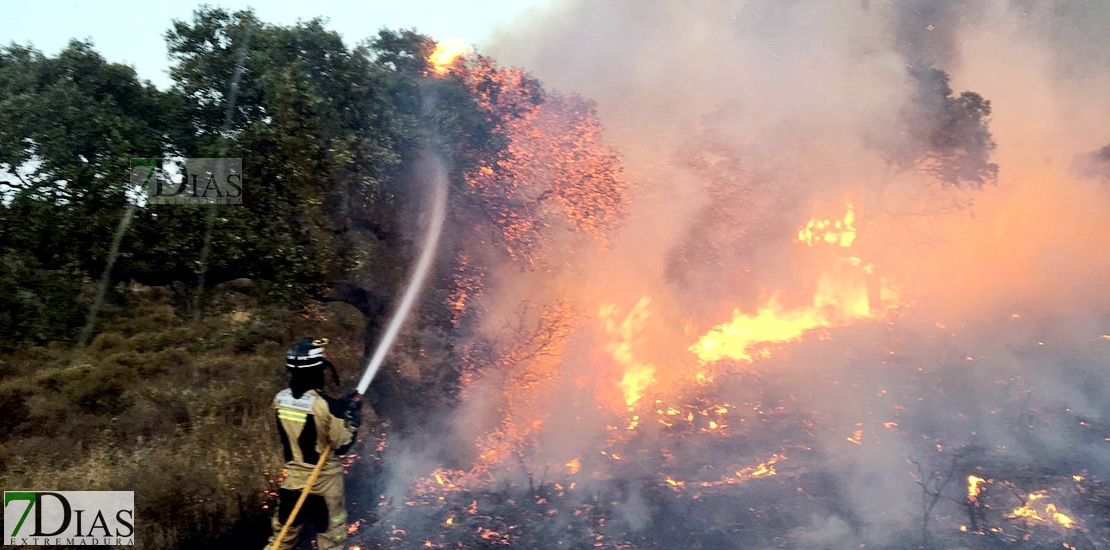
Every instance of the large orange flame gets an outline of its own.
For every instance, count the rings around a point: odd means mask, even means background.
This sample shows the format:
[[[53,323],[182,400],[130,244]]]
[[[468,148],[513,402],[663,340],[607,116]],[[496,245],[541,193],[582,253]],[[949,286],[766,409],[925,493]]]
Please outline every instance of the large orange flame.
[[[819,328],[837,327],[872,318],[879,309],[895,304],[899,296],[892,289],[884,288],[878,293],[879,303],[872,303],[872,296],[868,288],[872,267],[856,257],[836,257],[829,268],[818,277],[816,291],[810,304],[801,307],[787,308],[780,304],[778,295],[773,295],[752,315],[736,310],[731,321],[715,327],[689,348],[702,362],[712,362],[727,358],[747,362],[770,355],[770,345],[798,341],[808,331]],[[849,202],[843,219],[837,220],[810,219],[797,233],[797,241],[812,246],[822,242],[846,248],[851,247],[856,238],[855,207]]]
[[[700,361],[699,366],[729,358],[748,363],[770,356],[773,346],[798,341],[813,329],[841,327],[877,318],[888,308],[898,305],[899,295],[874,274],[871,266],[856,256],[836,255],[821,257],[822,270],[815,278],[815,290],[809,302],[796,306],[785,305],[779,292],[772,294],[751,314],[735,310],[731,320],[713,328],[688,348]],[[642,297],[627,314],[611,303],[603,303],[599,308],[600,327],[605,338],[602,348],[620,370],[618,385],[625,405],[631,408],[656,381],[657,366],[643,357],[643,332],[649,318],[649,297]],[[849,249],[856,240],[855,207],[849,203],[844,218],[838,221],[809,220],[798,232],[797,242],[812,245],[822,242]]]
[[[471,52],[470,46],[464,41],[460,39],[452,39],[438,43],[433,53],[429,56],[428,60],[433,66],[436,73],[441,74],[446,74],[456,59]]]
[[[968,475],[968,485],[967,492],[968,500],[972,502],[977,502],[978,498],[982,490],[981,485],[987,481],[985,479],[974,475]]]

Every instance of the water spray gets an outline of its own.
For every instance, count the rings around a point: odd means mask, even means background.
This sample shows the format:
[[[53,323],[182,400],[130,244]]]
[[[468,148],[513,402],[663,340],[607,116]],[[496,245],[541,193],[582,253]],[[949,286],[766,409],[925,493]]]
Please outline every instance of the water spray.
[[[417,298],[431,268],[445,219],[448,185],[446,172],[441,159],[433,154],[425,164],[430,172],[432,206],[427,229],[421,252],[400,303],[394,312],[382,338],[369,361],[357,387],[356,395],[351,400],[358,402],[365,393],[384,360]],[[322,452],[299,497],[281,530],[275,538],[271,550],[278,548],[295,520],[322,468],[332,451],[331,447],[327,445]]]
[[[425,151],[421,159],[420,168],[426,171],[430,183],[432,206],[428,220],[427,230],[421,251],[401,300],[393,314],[382,337],[369,360],[357,386],[356,393],[351,399],[354,403],[360,402],[380,368],[418,296],[431,269],[445,220],[448,190],[448,175],[441,158],[437,153]],[[324,448],[299,497],[281,530],[275,538],[271,550],[276,550],[281,544],[307,498],[324,464],[332,451],[330,444]],[[448,64],[461,52],[440,60],[431,60],[438,68],[440,63]],[[423,96],[426,102],[431,99],[425,88]]]
[[[410,311],[430,270],[444,222],[445,217],[447,193],[447,174],[440,159],[433,156],[429,162],[432,188],[431,194],[433,203],[426,234],[421,253],[401,301],[394,313],[381,340],[367,364],[356,390],[358,396],[365,394],[371,382],[378,371]]]

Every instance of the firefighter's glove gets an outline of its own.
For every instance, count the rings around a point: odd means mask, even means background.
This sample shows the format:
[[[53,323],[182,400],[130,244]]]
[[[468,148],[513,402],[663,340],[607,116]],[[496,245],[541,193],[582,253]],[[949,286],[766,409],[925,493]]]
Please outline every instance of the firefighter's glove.
[[[361,411],[362,405],[361,400],[356,396],[348,400],[344,415],[344,419],[349,427],[357,429],[361,426]]]

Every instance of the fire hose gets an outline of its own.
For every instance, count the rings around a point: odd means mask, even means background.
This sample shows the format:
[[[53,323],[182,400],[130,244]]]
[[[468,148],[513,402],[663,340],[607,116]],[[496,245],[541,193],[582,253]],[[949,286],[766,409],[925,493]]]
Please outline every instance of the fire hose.
[[[353,401],[360,402],[379,369],[410,311],[430,270],[444,222],[447,202],[447,173],[442,161],[434,155],[427,155],[425,165],[431,173],[433,203],[423,247],[410,280],[384,334],[361,377]],[[271,548],[275,550],[280,547],[282,541],[295,521],[297,514],[309,495],[317,478],[332,450],[328,444],[323,450],[299,497]]]
[[[324,447],[319,459],[311,473],[295,504],[281,530],[278,535],[274,540],[271,550],[277,550],[281,544],[293,523],[299,511],[308,497],[315,482],[321,470],[332,450],[330,445]]]

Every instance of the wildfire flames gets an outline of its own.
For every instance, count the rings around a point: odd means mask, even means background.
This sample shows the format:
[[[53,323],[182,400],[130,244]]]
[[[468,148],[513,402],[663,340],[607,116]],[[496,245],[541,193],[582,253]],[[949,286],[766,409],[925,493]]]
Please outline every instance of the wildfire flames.
[[[1038,503],[1047,497],[1045,491],[1034,493],[1027,494],[1027,502],[1011,511],[1006,517],[1013,519],[1025,519],[1045,522],[1046,521],[1053,521],[1066,528],[1070,528],[1074,525],[1074,521],[1068,516],[1060,512],[1055,504],[1051,503]],[[1043,515],[1037,511],[1043,509]]]
[[[912,276],[900,229],[939,234],[929,194],[920,209],[884,210],[902,197],[869,194],[855,183],[831,184],[820,202],[804,195],[803,214],[786,216],[754,196],[737,201],[774,220],[745,235],[753,249],[766,245],[791,271],[789,277],[752,274],[750,287],[729,296],[730,272],[712,272],[726,289],[706,293],[711,307],[674,303],[686,298],[653,280],[638,286],[641,274],[621,271],[585,290],[561,287],[542,297],[516,322],[505,309],[476,327],[496,262],[482,263],[493,254],[525,272],[511,300],[561,275],[543,254],[555,248],[558,263],[584,238],[606,245],[606,232],[620,224],[627,204],[619,159],[606,151],[592,104],[576,96],[543,92],[526,72],[499,68],[459,41],[446,41],[427,60],[442,83],[469,86],[485,122],[507,145],[495,158],[476,158],[460,176],[472,204],[459,209],[461,242],[483,244],[457,253],[450,305],[454,326],[497,336],[460,346],[464,449],[433,465],[422,454],[403,493],[381,498],[379,536],[393,548],[535,548],[660,549],[682,544],[694,532],[700,547],[728,547],[740,539],[765,548],[865,547],[865,538],[843,543],[827,540],[866,530],[912,533],[923,547],[973,546],[970,540],[1026,541],[1041,533],[1068,549],[1095,521],[1083,498],[1104,487],[1092,468],[1063,478],[1055,473],[1012,474],[1007,445],[1037,446],[1033,432],[1081,432],[1084,441],[1110,441],[1105,423],[1064,406],[1048,409],[1014,363],[1033,356],[1038,370],[1053,345],[1031,311],[1005,309],[999,329],[977,342],[961,316],[951,320],[917,303],[935,297]],[[860,494],[880,488],[912,491],[907,500],[922,507],[924,517],[898,518],[884,508],[894,495],[859,504]],[[712,165],[728,166],[721,186],[746,178],[759,162],[731,159],[723,149],[694,164],[717,177]],[[551,226],[569,230],[568,243],[544,241]],[[799,527],[814,517],[834,518],[814,533]],[[945,295],[972,277],[962,272],[943,288]],[[1090,339],[1104,347],[1110,336],[1101,325]],[[987,431],[1006,433],[1005,446],[981,435]],[[758,529],[772,523],[782,528],[772,537]],[[943,528],[948,546],[928,539]],[[849,501],[872,515],[844,511]],[[972,403],[972,391],[992,399]],[[503,333],[484,325],[504,323]]]
[[[603,332],[612,339],[603,348],[618,365],[622,366],[624,370],[619,386],[624,396],[625,404],[631,406],[642,397],[645,390],[654,383],[655,365],[637,360],[634,353],[638,339],[650,314],[648,310],[650,299],[643,296],[623,320],[618,319],[620,311],[616,305],[608,303],[602,305],[599,312]]]
[[[716,326],[688,348],[702,364],[729,359],[748,363],[771,356],[773,346],[797,341],[815,329],[839,327],[858,322],[881,319],[885,310],[898,305],[898,293],[888,286],[879,289],[877,303],[872,303],[874,280],[871,265],[854,256],[833,256],[825,272],[818,274],[815,292],[809,304],[801,307],[784,307],[778,293],[773,293],[752,315],[736,310],[730,322]],[[638,301],[627,314],[623,314],[617,305],[604,302],[599,309],[602,333],[608,338],[602,349],[623,370],[618,384],[627,406],[631,406],[642,398],[647,390],[656,383],[657,366],[636,356],[649,315],[650,298],[645,296]],[[824,244],[839,248],[850,248],[856,239],[856,207],[848,202],[844,216],[838,220],[809,219],[797,232],[796,242],[812,247]]]
[[[726,358],[750,363],[758,358],[770,356],[771,345],[797,341],[812,329],[837,327],[856,322],[877,319],[881,310],[897,305],[897,294],[890,288],[881,289],[879,303],[872,304],[868,286],[872,268],[857,257],[836,257],[830,269],[819,276],[816,291],[809,305],[793,308],[783,307],[777,295],[772,295],[752,316],[737,310],[730,322],[717,326],[689,348],[702,362],[718,361]],[[850,202],[842,219],[833,221],[811,218],[797,233],[796,242],[812,246],[824,244],[847,249],[856,241],[855,208]]]
[[[625,468],[642,467],[649,453],[658,453],[656,481],[676,495],[699,502],[713,492],[748,484],[780,479],[780,468],[788,462],[787,447],[806,453],[812,449],[789,438],[778,442],[780,450],[762,458],[730,464],[706,464],[691,470],[700,457],[687,454],[686,446],[732,448],[755,434],[759,424],[787,422],[782,404],[767,409],[751,404],[750,414],[735,405],[697,395],[701,387],[711,391],[714,380],[702,367],[716,363],[738,362],[750,366],[774,356],[777,347],[806,340],[814,332],[885,320],[893,309],[904,305],[892,283],[874,276],[873,266],[857,255],[855,248],[866,236],[861,233],[858,205],[846,203],[840,219],[812,218],[800,224],[793,241],[814,258],[814,292],[806,305],[786,307],[777,290],[752,314],[736,311],[729,322],[715,326],[687,347],[689,370],[672,377],[647,351],[653,322],[651,297],[645,296],[626,309],[610,301],[598,306],[596,353],[615,368],[610,384],[620,397],[619,405],[603,398],[613,416],[604,445],[588,454],[546,465],[543,472],[558,471],[563,478],[533,496],[535,517],[552,518],[568,514],[571,519],[591,517],[603,527],[602,503],[581,504],[579,480],[606,478]],[[531,411],[479,441],[479,458],[472,470],[435,470],[410,493],[405,505],[442,509],[438,524],[448,532],[422,542],[422,547],[450,548],[451,530],[466,529],[482,544],[508,545],[520,539],[518,525],[498,521],[496,513],[481,511],[498,505],[482,499],[483,492],[497,473],[515,461],[531,472],[521,447],[539,436],[549,417]],[[1001,518],[1064,530],[1076,528],[1076,521],[1047,498],[1047,490],[1029,494]],[[971,520],[980,522],[984,513],[1004,505],[1006,495],[986,491],[993,480],[970,473],[966,478],[966,499]],[[882,430],[872,435],[866,422],[855,422],[842,441],[851,447],[868,448],[883,444]],[[959,532],[1012,537],[1003,525],[988,527],[975,523],[959,526]],[[590,529],[594,547],[622,549],[626,543],[607,541],[596,526]],[[798,437],[812,436],[813,422],[778,424],[781,431],[802,430]],[[902,428],[898,421],[884,419],[872,425],[897,436]],[[798,483],[805,467],[790,468],[786,483]],[[406,541],[407,531],[395,527],[390,539],[397,544]],[[519,375],[539,382],[547,376],[538,365],[531,374]],[[531,382],[524,393],[534,394],[544,386]],[[545,344],[543,349],[562,349],[562,340]],[[511,404],[534,400],[518,396],[507,400]],[[954,335],[944,324],[937,322],[934,329]],[[935,441],[935,453],[945,454],[945,445]],[[673,384],[687,375],[686,384]],[[659,385],[664,374],[669,383]],[[802,484],[795,491],[805,494]],[[895,406],[895,415],[905,407]],[[688,325],[678,332],[689,333]]]
[[[979,496],[982,490],[981,486],[986,480],[980,477],[973,475],[968,475],[968,488],[967,490],[968,500],[972,502],[977,502]]]
[[[842,219],[834,220],[821,220],[815,216],[806,223],[797,233],[797,240],[811,246],[821,242],[842,247],[851,247],[856,237],[855,218],[855,208],[850,202]]]
[[[435,50],[430,55],[428,60],[433,66],[434,71],[438,74],[446,74],[456,60],[470,53],[472,48],[464,41],[460,39],[451,39],[437,43]]]

